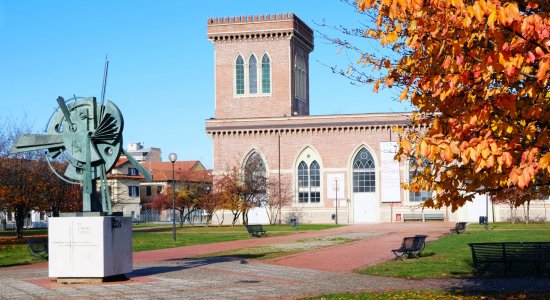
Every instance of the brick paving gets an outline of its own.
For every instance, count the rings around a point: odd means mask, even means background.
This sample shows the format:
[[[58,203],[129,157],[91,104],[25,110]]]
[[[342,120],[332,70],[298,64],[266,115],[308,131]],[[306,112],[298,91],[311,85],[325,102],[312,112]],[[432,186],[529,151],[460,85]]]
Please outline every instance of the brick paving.
[[[428,223],[355,225],[314,232],[302,232],[282,237],[272,237],[143,252],[136,253],[134,257],[134,269],[128,281],[97,284],[59,284],[47,277],[47,266],[43,264],[0,269],[0,299],[172,299],[176,298],[195,299],[294,299],[300,297],[327,293],[419,289],[464,289],[503,291],[514,290],[550,290],[550,280],[538,278],[518,279],[443,279],[411,280],[360,275],[352,273],[353,269],[393,259],[389,250],[399,245],[404,235],[428,234],[431,241],[446,233],[455,224],[436,222]],[[365,238],[355,242],[311,251],[261,262],[229,258],[215,258],[197,259],[189,258],[195,255],[245,247],[275,244],[315,237],[345,235],[356,234]]]

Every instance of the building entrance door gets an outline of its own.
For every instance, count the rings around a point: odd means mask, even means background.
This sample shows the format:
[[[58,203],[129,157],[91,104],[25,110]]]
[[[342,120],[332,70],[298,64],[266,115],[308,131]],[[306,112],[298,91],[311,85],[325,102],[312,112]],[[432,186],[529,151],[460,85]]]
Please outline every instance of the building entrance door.
[[[353,193],[353,209],[354,223],[370,223],[377,222],[377,209],[375,193]]]

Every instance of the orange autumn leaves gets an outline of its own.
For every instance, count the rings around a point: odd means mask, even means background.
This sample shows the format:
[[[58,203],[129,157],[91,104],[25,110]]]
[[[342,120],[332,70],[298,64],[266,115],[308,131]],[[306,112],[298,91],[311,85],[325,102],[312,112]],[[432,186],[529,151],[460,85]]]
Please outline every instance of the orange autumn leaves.
[[[411,155],[428,160],[429,172],[419,172],[421,187],[438,191],[438,198],[447,204],[454,201],[451,197],[462,197],[449,189],[463,189],[461,195],[476,192],[493,192],[504,189],[517,188],[531,193],[533,189],[549,195],[550,162],[548,124],[550,117],[550,93],[548,86],[550,75],[550,6],[544,1],[449,0],[364,0],[356,2],[360,11],[373,17],[364,32],[365,37],[378,40],[382,46],[398,55],[377,55],[374,51],[369,55],[362,55],[357,63],[371,66],[385,74],[374,82],[374,91],[383,86],[401,88],[400,101],[410,101],[418,110],[414,115],[412,129],[400,132],[401,159],[408,159]],[[414,190],[419,186],[408,186]]]

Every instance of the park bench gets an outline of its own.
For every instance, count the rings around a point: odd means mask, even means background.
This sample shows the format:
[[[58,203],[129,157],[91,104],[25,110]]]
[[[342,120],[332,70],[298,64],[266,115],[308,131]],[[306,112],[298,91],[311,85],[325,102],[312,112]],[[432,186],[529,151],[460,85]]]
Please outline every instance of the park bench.
[[[409,221],[423,221],[423,217],[422,214],[403,214],[403,220],[404,222]]]
[[[444,214],[440,213],[425,213],[424,216],[424,221],[444,221]]]
[[[450,229],[451,234],[459,234],[463,233],[466,229],[466,226],[467,222],[457,222],[455,226],[455,228]]]
[[[420,252],[424,249],[425,245],[425,240],[427,237],[427,235],[417,235],[413,237],[407,237],[403,238],[402,244],[400,248],[391,250],[394,254],[396,256],[395,260],[399,259],[404,260],[411,257],[419,258]]]
[[[28,248],[31,254],[36,257],[46,259],[48,258],[48,238],[28,238],[27,240]]]
[[[266,231],[264,230],[262,225],[258,224],[259,225],[246,225],[246,228],[249,234],[252,236],[260,237],[266,235]]]
[[[471,249],[474,266],[478,273],[489,268],[493,264],[500,264],[505,273],[509,271],[513,265],[525,264],[534,266],[537,270],[537,274],[541,274],[541,270],[545,264],[550,263],[550,242],[497,242],[493,243],[468,243]]]

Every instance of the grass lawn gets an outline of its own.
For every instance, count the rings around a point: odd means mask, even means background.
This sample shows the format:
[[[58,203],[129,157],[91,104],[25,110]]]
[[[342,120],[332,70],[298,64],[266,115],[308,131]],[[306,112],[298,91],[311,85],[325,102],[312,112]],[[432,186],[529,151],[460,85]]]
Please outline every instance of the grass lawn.
[[[438,240],[427,243],[420,259],[409,259],[405,261],[394,261],[369,267],[358,272],[361,274],[408,278],[435,278],[458,277],[469,277],[474,276],[470,249],[467,243],[480,242],[505,242],[550,241],[550,224],[502,224],[498,223],[492,225],[491,230],[487,231],[483,231],[483,226],[475,225],[469,225],[465,233],[458,235],[452,235],[446,236]]]
[[[38,263],[47,261],[42,259],[34,257],[30,254],[25,241],[22,243],[18,243],[12,242],[8,243],[4,242],[0,243],[0,267],[5,266]]]
[[[143,224],[135,224],[133,228],[133,248],[134,252],[175,247],[238,240],[242,240],[251,238],[243,226],[211,226],[207,227],[201,226],[192,226],[176,227],[176,242],[172,241],[172,228],[171,224],[156,224],[147,223]],[[35,236],[43,236],[47,235],[47,229],[25,229],[23,232],[24,239],[20,240],[15,239],[15,230],[4,231],[0,231],[0,267],[5,266],[27,264],[41,262],[46,262],[32,256],[28,250],[25,238]],[[277,225],[273,226],[267,225],[265,227],[268,236],[286,235],[295,233],[297,231],[288,225]],[[299,225],[299,231],[314,230],[320,230],[337,227],[337,225]]]
[[[23,239],[16,239],[16,230],[8,230],[0,231],[0,267],[5,266],[46,262],[42,259],[33,257],[30,253],[27,247],[26,237],[47,236],[47,229],[42,228],[40,229],[25,229],[23,232]]]

